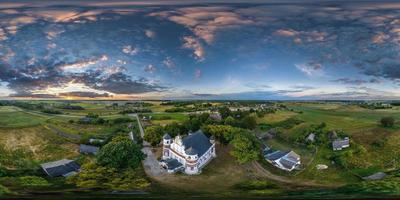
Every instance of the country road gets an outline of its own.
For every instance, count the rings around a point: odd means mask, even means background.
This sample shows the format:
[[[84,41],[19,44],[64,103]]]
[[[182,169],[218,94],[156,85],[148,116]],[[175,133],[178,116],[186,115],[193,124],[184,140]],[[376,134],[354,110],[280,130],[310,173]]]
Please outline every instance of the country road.
[[[144,159],[142,163],[145,171],[148,176],[153,177],[161,176],[166,174],[165,170],[162,169],[158,162],[156,155],[153,153],[151,145],[146,141],[144,139],[144,130],[140,121],[138,114],[129,114],[130,117],[136,118],[139,128],[140,134],[143,140],[143,145],[142,152],[147,155],[146,156],[145,161]]]

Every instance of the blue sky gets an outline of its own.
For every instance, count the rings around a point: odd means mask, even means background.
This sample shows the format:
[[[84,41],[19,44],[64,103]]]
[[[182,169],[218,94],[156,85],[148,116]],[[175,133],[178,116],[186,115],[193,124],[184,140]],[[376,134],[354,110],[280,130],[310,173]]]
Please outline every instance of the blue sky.
[[[400,3],[395,2],[343,1],[252,1],[248,3],[237,1],[200,2],[182,1],[85,1],[1,1],[0,6],[0,98],[120,99],[399,99],[400,61]]]

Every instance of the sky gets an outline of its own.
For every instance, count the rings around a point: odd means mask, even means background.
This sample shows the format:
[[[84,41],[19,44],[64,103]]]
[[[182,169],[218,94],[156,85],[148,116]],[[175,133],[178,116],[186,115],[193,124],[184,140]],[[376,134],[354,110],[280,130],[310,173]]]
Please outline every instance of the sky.
[[[400,99],[400,2],[390,1],[310,1],[201,1],[120,1],[77,1],[16,0],[12,1],[0,1],[0,99],[193,99],[212,99],[303,100],[319,100]]]

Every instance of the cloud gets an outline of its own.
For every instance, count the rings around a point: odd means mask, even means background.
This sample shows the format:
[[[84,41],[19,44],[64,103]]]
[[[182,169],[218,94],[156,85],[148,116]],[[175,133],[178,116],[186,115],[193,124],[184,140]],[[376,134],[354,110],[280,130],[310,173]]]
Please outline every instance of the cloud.
[[[159,17],[166,18],[178,24],[183,25],[188,28],[198,37],[202,39],[209,44],[213,43],[217,31],[222,30],[239,28],[245,25],[252,25],[256,23],[251,19],[234,12],[235,11],[231,7],[217,6],[206,6],[202,7],[188,7],[176,9],[176,11],[172,11],[154,12],[149,15]]]
[[[183,39],[184,42],[183,47],[187,49],[192,49],[194,51],[193,53],[196,59],[200,61],[204,60],[204,51],[203,47],[199,41],[195,38],[190,36],[187,36],[183,37]]]
[[[145,30],[145,35],[149,38],[155,39],[154,38],[156,37],[156,33],[154,31],[150,30]]]
[[[192,93],[192,95],[200,97],[208,97],[219,96],[217,94],[203,93]]]
[[[368,83],[381,83],[381,81],[377,79],[373,78],[368,80],[360,79],[343,78],[338,78],[340,79],[332,80],[332,82],[336,82],[345,84],[356,85],[360,85]]]
[[[137,48],[133,47],[130,45],[125,45],[124,47],[123,45],[122,51],[123,53],[131,55],[135,55],[137,54],[139,50]]]
[[[144,68],[144,70],[145,72],[154,73],[157,69],[154,65],[150,64],[148,65]]]
[[[309,76],[319,76],[323,75],[322,66],[320,63],[312,62],[308,62],[310,63],[300,64],[295,64],[295,67],[302,72]]]
[[[40,94],[24,93],[18,93],[9,95],[10,97],[23,98],[38,98],[45,99],[60,98],[56,95],[50,94]]]
[[[163,60],[163,63],[167,68],[172,69],[176,67],[176,66],[173,60],[171,59],[173,58],[167,57]]]
[[[100,93],[92,92],[76,91],[74,91],[72,92],[59,93],[58,96],[61,97],[79,97],[95,98],[104,97],[110,97],[110,94],[108,93]]]

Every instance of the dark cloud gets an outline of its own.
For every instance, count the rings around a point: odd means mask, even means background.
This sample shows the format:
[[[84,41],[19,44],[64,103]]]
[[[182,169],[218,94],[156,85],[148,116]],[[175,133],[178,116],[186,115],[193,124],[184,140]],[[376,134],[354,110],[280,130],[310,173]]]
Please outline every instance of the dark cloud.
[[[58,96],[63,97],[84,97],[91,98],[106,97],[110,97],[111,95],[107,93],[99,94],[101,93],[90,92],[74,91],[76,92],[71,92],[59,93]]]
[[[338,78],[340,79],[332,80],[332,82],[336,82],[345,84],[356,85],[360,85],[368,83],[380,83],[381,81],[377,79],[373,78],[368,80],[360,79],[343,78]]]
[[[194,96],[203,97],[208,97],[219,96],[215,94],[203,93],[193,93]]]
[[[16,94],[11,94],[10,97],[27,98],[38,98],[45,99],[60,98],[56,95],[48,94],[39,94],[23,93],[18,93]]]

